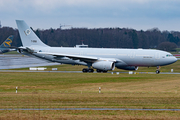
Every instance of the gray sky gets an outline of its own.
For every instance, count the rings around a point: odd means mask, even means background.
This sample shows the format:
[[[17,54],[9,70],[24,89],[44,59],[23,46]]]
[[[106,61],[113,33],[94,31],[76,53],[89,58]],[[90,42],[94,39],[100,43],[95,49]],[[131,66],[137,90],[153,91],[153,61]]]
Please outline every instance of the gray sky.
[[[35,29],[39,28],[41,29],[58,28],[60,24],[72,25],[73,27],[100,28],[113,27],[128,28],[132,28],[138,30],[145,30],[157,27],[162,31],[164,30],[173,31],[180,31],[180,0],[0,0],[0,21],[3,26],[9,26],[15,28],[17,28],[15,20],[25,20],[27,24]]]

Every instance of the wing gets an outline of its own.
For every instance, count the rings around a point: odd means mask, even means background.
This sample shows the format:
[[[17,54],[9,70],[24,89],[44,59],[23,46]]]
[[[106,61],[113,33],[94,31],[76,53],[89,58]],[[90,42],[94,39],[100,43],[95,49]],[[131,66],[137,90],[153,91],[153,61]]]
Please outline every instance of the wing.
[[[42,52],[36,52],[40,54],[52,55],[58,57],[67,57],[74,60],[78,60],[86,62],[91,62],[92,63],[96,61],[101,60],[110,61],[114,62],[118,61],[112,58],[101,58],[90,56],[75,55],[65,54],[56,53]]]

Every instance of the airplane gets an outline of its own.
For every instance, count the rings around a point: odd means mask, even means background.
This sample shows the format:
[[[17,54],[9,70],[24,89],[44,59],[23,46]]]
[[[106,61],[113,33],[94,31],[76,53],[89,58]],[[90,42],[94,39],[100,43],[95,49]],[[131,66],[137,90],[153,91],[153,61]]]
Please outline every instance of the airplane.
[[[81,71],[85,73],[88,72],[94,72],[95,68],[98,73],[101,72],[106,72],[110,70],[114,70],[115,68],[127,70],[137,70],[139,66],[140,67],[153,67],[153,66],[157,67],[156,74],[160,73],[159,66],[163,66],[171,64],[177,61],[177,58],[175,57],[170,53],[165,51],[148,49],[122,49],[100,48],[85,48],[63,47],[51,47],[47,45],[42,42],[28,25],[22,20],[16,20],[17,25],[23,46],[19,47],[18,51],[23,54],[34,56],[39,58],[48,60],[53,62],[57,62],[65,64],[79,65],[83,65],[89,67],[84,69]]]
[[[10,48],[14,37],[15,36],[11,35],[0,45],[0,54],[1,54],[15,50],[16,49],[12,49]]]

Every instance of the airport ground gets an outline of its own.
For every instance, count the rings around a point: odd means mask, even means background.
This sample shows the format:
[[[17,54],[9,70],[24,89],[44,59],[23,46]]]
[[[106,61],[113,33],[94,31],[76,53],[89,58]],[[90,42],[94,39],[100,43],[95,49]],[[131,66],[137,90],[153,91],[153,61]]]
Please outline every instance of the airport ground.
[[[51,110],[54,108],[115,108],[148,109],[180,109],[180,75],[168,74],[133,74],[129,75],[128,73],[117,74],[105,73],[53,73],[49,72],[45,73],[29,72],[18,73],[14,72],[0,72],[1,79],[0,80],[0,110],[0,120],[12,120],[17,119],[21,120],[40,119],[44,120],[49,119],[64,119],[62,120],[71,119],[105,119],[110,120],[114,119],[137,120],[152,120],[150,119],[169,120],[171,119],[176,120],[180,119],[180,111],[164,110],[155,111],[133,110],[135,111],[127,110]],[[60,65],[58,66],[48,66],[46,71],[49,71],[53,68],[58,68],[59,71],[82,71],[83,66]],[[180,72],[180,63],[179,59],[176,63],[167,66],[161,67],[161,72],[170,72],[172,68],[176,72]],[[137,73],[144,72],[155,72],[156,68],[155,67],[147,68],[140,67]],[[28,70],[28,68],[24,68],[16,70]],[[16,86],[18,86],[18,93],[16,93]],[[99,93],[99,87],[101,87],[101,93]],[[50,110],[36,110],[39,109],[49,109]],[[123,70],[114,70],[120,72]],[[22,109],[28,109],[26,110],[20,110]]]
[[[62,64],[62,65],[46,66],[43,67],[48,68],[44,70],[47,71],[52,71],[52,68],[57,68],[57,71],[82,71],[83,68],[87,68],[86,66],[72,65],[68,65]],[[163,65],[160,69],[161,72],[171,72],[171,70],[172,68],[174,73],[175,72],[180,73],[180,60],[178,60],[178,61],[170,65],[164,66]],[[155,74],[156,68],[157,67],[139,67],[137,71],[133,71],[138,73],[143,72],[154,72]],[[111,72],[128,72],[130,71],[120,69],[116,69],[112,71],[108,71]],[[19,69],[11,69],[14,70],[29,70],[29,68],[21,68]]]

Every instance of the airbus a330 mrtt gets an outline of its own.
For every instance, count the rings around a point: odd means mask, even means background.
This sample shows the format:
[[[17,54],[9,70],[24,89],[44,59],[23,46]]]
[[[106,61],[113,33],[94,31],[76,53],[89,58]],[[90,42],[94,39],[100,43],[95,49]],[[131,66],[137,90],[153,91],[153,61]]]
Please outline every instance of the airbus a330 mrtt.
[[[131,70],[137,70],[139,66],[145,67],[162,66],[171,64],[177,61],[177,58],[172,55],[171,53],[159,50],[143,49],[121,49],[99,48],[85,48],[63,47],[51,47],[47,45],[42,42],[28,25],[22,20],[16,20],[23,47],[19,47],[19,52],[23,54],[26,54],[34,56],[51,61],[56,62],[67,64],[89,66],[81,71],[86,72],[94,72],[93,68],[94,69],[96,69],[98,73],[99,72],[106,72],[109,70],[114,70],[115,67],[120,69]],[[157,69],[155,73],[160,73],[159,69]]]

